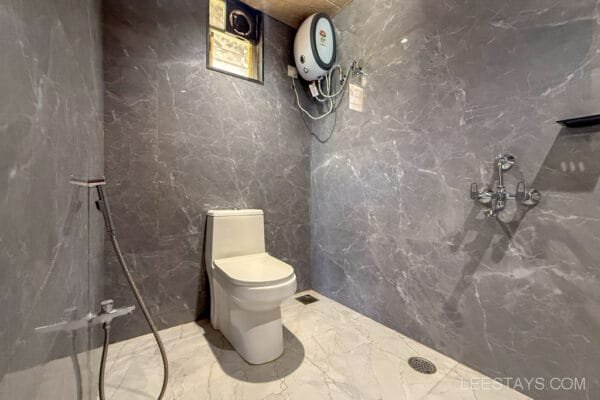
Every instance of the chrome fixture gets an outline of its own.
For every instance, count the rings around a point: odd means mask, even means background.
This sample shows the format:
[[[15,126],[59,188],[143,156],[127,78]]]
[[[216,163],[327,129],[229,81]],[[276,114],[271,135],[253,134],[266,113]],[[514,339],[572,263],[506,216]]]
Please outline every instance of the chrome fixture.
[[[135,309],[135,306],[131,306],[120,308],[114,308],[114,302],[112,299],[108,299],[101,302],[101,312],[94,317],[92,322],[95,323],[103,323],[101,324],[111,323],[113,319],[118,317],[132,313]]]
[[[515,199],[525,206],[534,206],[538,204],[541,198],[541,194],[537,189],[527,187],[524,181],[517,183],[515,194],[508,193],[504,184],[504,173],[511,169],[515,164],[515,157],[511,154],[500,154],[495,161],[498,177],[496,192],[489,188],[479,191],[477,183],[472,183],[470,192],[471,198],[486,206],[485,214],[490,217],[496,216],[505,209],[507,200]]]
[[[70,308],[65,310],[63,319],[59,322],[52,324],[35,328],[35,332],[43,333],[61,331],[75,331],[91,325],[111,323],[113,319],[122,316],[132,313],[135,309],[135,305],[119,308],[114,308],[114,303],[112,299],[102,301],[100,305],[101,311],[97,313],[89,313],[83,317],[78,319],[73,318],[76,312],[76,308]]]

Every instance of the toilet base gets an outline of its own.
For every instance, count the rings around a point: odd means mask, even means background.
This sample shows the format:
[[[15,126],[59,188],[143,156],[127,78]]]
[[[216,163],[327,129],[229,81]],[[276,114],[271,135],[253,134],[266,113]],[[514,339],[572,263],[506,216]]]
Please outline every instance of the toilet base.
[[[282,291],[283,287],[261,288],[229,288],[231,293],[226,292],[219,280],[213,280],[212,284],[214,308],[212,308],[211,321],[213,327],[221,332],[239,354],[250,364],[263,364],[271,361],[282,355],[284,349],[283,344],[283,330],[281,316],[281,302],[296,291],[295,276],[293,282],[287,283],[286,291],[290,293],[269,304],[255,304],[244,297],[245,292],[251,293],[257,289]]]
[[[255,312],[249,312],[242,310],[231,310],[231,323],[226,330],[222,330],[224,335],[240,355],[250,364],[261,364],[269,362],[281,356],[283,352],[283,337],[280,307],[272,311]]]

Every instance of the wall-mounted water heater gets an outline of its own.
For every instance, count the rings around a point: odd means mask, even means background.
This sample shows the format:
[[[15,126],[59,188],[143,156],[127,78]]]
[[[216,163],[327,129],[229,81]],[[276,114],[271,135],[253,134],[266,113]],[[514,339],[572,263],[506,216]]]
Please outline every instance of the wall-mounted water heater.
[[[299,27],[294,42],[294,56],[297,74],[293,67],[288,69],[288,73],[291,78],[297,105],[302,113],[314,121],[323,119],[335,113],[341,104],[349,85],[351,71],[354,71],[355,75],[364,74],[356,61],[352,61],[346,72],[336,61],[336,42],[335,29],[330,18],[325,13],[316,13],[307,18]],[[299,75],[309,84],[311,104],[303,106],[296,82]],[[307,128],[316,139],[323,143],[327,142],[335,129],[335,117],[329,134],[326,139],[318,136],[302,118]],[[333,78],[337,71],[337,79]]]
[[[325,13],[318,13],[310,16],[302,23],[297,32],[294,43],[294,56],[297,69],[300,75],[307,81],[314,81],[323,77],[334,65],[336,58],[336,43],[335,30],[331,20]]]

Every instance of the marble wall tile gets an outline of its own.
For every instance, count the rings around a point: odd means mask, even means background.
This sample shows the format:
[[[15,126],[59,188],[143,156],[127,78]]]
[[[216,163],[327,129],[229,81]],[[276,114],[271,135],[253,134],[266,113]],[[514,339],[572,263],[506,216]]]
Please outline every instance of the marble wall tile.
[[[365,111],[361,113],[340,108],[337,130],[328,144],[311,144],[312,285],[315,289],[490,376],[586,376],[589,392],[527,392],[536,399],[583,399],[599,397],[600,315],[600,242],[599,133],[589,130],[574,135],[553,122],[558,119],[599,113],[600,96],[600,1],[580,0],[550,4],[543,0],[510,1],[356,0],[333,19],[339,32],[340,59],[344,64],[353,58],[361,60],[367,73]],[[521,178],[542,190],[544,200],[532,210],[512,205],[498,220],[486,219],[468,196],[470,183],[491,184],[494,180],[492,160],[499,152],[513,152],[519,165],[508,173],[507,183],[511,191]]]
[[[212,208],[261,208],[265,210],[267,250],[295,267],[301,289],[310,286],[310,228],[309,224],[310,140],[295,106],[286,67],[290,56],[293,30],[270,18],[265,18],[265,83],[260,85],[206,70],[206,21],[207,1],[179,0],[172,2],[138,0],[125,2],[109,0],[103,2],[103,14],[105,97],[106,173],[115,221],[122,246],[150,309],[162,329],[208,315],[208,286],[203,260],[205,213]],[[134,302],[109,247],[106,248],[108,270],[106,284],[107,294],[122,303]],[[114,330],[116,340],[147,333],[147,326],[137,312],[131,319],[120,321]]]
[[[90,211],[90,198],[86,189],[68,184],[71,176],[84,177],[102,175],[103,158],[101,49],[100,36],[100,3],[94,0],[78,1],[61,0],[44,2],[1,0],[0,5],[0,137],[0,329],[0,398],[4,400],[46,398],[91,399],[96,389],[94,377],[98,361],[87,351],[98,345],[97,331],[84,329],[75,332],[72,336],[64,332],[39,333],[34,328],[62,321],[67,309],[72,309],[71,318],[80,318],[97,309],[102,293],[102,276],[103,232],[99,215]],[[66,369],[56,370],[50,376],[46,373],[55,358],[78,355],[80,362]]]

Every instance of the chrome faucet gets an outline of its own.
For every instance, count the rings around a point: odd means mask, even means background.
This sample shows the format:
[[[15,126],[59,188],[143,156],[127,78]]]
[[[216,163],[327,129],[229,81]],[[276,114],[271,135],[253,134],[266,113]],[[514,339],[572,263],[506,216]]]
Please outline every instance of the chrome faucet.
[[[496,217],[499,213],[505,209],[507,201],[513,199],[521,202],[521,204],[528,206],[534,206],[538,204],[541,198],[540,192],[532,188],[527,188],[524,181],[518,182],[515,194],[512,194],[507,191],[504,182],[504,173],[512,168],[515,163],[515,157],[511,154],[506,153],[498,156],[495,161],[495,165],[497,169],[498,177],[496,192],[489,188],[479,191],[476,183],[471,183],[471,199],[478,201],[481,204],[486,206],[484,213],[489,217]]]

